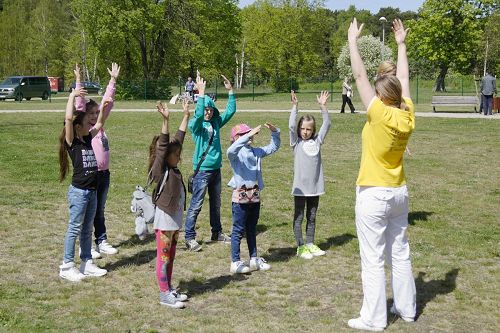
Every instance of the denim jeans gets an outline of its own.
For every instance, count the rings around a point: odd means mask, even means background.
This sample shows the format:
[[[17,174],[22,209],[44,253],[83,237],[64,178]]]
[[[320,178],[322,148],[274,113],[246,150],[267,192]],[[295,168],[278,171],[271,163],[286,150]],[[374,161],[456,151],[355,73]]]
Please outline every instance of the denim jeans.
[[[246,237],[250,258],[257,257],[256,232],[256,227],[258,222],[260,211],[260,203],[240,204],[232,202],[232,214],[233,226],[231,236],[231,258],[232,262],[240,261],[240,245],[243,234],[246,230]]]
[[[481,95],[483,96],[482,101],[482,107],[484,115],[492,115],[493,101],[493,95]]]
[[[210,222],[212,234],[217,234],[221,232],[222,228],[220,220],[221,192],[221,172],[219,168],[215,170],[203,171],[199,171],[193,179],[193,191],[191,201],[186,215],[185,232],[185,240],[188,241],[196,238],[196,233],[195,228],[198,215],[201,210],[204,200],[205,195],[208,189],[210,212]]]
[[[95,190],[88,190],[80,189],[70,185],[68,191],[69,215],[69,223],[65,238],[64,259],[64,263],[74,262],[76,238],[80,235],[80,241],[81,253],[80,257],[82,261],[85,261],[92,258],[91,253],[92,233],[93,223],[97,203]]]
[[[97,198],[97,206],[93,225],[95,230],[94,231],[95,241],[96,245],[100,244],[102,241],[107,239],[104,211],[108,192],[110,184],[110,174],[109,170],[105,170],[97,172],[97,188],[96,192]]]

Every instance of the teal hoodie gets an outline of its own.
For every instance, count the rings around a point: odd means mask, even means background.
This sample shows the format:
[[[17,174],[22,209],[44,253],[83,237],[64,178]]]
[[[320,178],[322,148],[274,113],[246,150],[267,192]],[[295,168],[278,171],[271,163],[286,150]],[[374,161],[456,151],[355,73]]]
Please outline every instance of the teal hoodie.
[[[220,113],[212,99],[206,95],[198,98],[194,116],[188,123],[188,127],[191,132],[195,147],[192,160],[193,170],[195,170],[208,144],[211,134],[210,127],[215,132],[212,144],[200,168],[201,171],[215,170],[221,168],[222,164],[222,156],[220,138],[220,130],[232,117],[236,111],[236,100],[234,94],[230,93],[228,99],[225,112]],[[204,109],[208,106],[214,108],[214,114],[210,121],[204,121]]]

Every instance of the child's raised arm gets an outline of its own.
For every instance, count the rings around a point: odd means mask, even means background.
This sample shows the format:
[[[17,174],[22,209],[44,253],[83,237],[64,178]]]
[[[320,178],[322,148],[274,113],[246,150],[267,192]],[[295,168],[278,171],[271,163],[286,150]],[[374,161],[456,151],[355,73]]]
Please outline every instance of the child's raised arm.
[[[289,119],[289,126],[290,142],[290,146],[293,146],[292,147],[296,145],[298,140],[297,131],[297,127],[296,120],[298,112],[298,99],[294,91],[292,89],[291,92],[290,97],[291,95],[292,108]]]
[[[331,123],[327,108],[326,109],[326,104],[330,96],[329,92],[327,91],[322,91],[318,97],[317,95],[317,100],[320,106],[320,108],[323,120],[322,125],[318,133],[318,139],[320,143],[321,144],[322,144],[329,130]]]
[[[350,53],[351,66],[353,75],[355,79],[356,83],[360,96],[365,107],[367,108],[372,99],[375,95],[374,91],[368,79],[365,67],[361,58],[358,48],[357,44],[357,40],[360,34],[363,27],[363,23],[358,27],[356,18],[354,18],[350,25],[348,32],[348,41]]]
[[[268,145],[261,147],[256,148],[254,149],[254,153],[259,157],[265,157],[275,152],[279,149],[281,143],[280,136],[280,130],[273,125],[273,124],[267,122],[263,125],[271,131],[271,141]]]
[[[113,102],[113,100],[109,97],[105,98],[103,98],[103,101],[100,106],[100,111],[96,123],[92,129],[91,128],[90,132],[93,138],[94,137],[104,125],[105,122],[108,116],[104,111],[106,107],[108,107],[109,104]]]
[[[65,113],[65,139],[67,144],[71,146],[74,138],[73,117],[75,97],[79,96],[84,97],[86,93],[86,90],[82,88],[74,89],[70,94],[67,103]]]
[[[229,160],[233,160],[236,159],[241,148],[247,144],[250,139],[251,138],[255,135],[259,133],[262,125],[258,125],[249,132],[241,136],[235,141],[231,144],[227,151],[227,155]]]
[[[107,116],[109,116],[109,114],[114,105],[114,101],[113,101],[116,89],[116,82],[118,75],[119,77],[120,70],[120,66],[116,63],[112,63],[111,70],[107,68],[108,72],[110,75],[110,79],[107,87],[105,93],[101,102],[101,107],[104,102],[106,98],[110,98],[113,100],[103,109]]]
[[[186,132],[187,125],[190,115],[189,104],[189,100],[185,99],[184,99],[182,104],[183,108],[183,117],[181,122],[179,126],[179,130],[185,132]]]

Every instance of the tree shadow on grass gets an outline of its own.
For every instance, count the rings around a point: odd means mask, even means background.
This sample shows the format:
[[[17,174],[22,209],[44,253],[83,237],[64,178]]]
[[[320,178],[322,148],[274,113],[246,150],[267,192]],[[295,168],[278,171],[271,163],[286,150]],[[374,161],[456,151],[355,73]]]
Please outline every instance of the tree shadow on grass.
[[[424,272],[419,272],[418,276],[415,280],[416,287],[417,305],[415,320],[417,320],[424,310],[427,304],[431,301],[438,295],[443,295],[451,293],[456,287],[456,280],[459,270],[457,267],[447,272],[444,279],[432,280],[426,282],[423,278],[427,274]],[[388,304],[387,310],[389,315],[389,310],[393,303],[393,299],[389,299],[387,304]],[[391,322],[394,322],[397,318],[395,315]]]
[[[131,265],[138,266],[149,263],[156,258],[157,253],[155,248],[152,250],[145,250],[137,253],[132,256],[120,259],[118,261],[106,264],[103,268],[107,269],[109,271],[113,271],[123,266],[127,266]]]
[[[420,211],[417,211],[413,212],[409,212],[408,217],[408,221],[410,225],[415,225],[415,222],[418,221],[427,221],[429,216],[433,215],[434,213],[435,212]]]
[[[267,260],[271,262],[284,262],[288,260],[296,255],[296,247],[286,247],[282,248],[269,248],[269,255],[263,257]],[[345,233],[339,236],[334,236],[329,238],[323,242],[318,245],[322,250],[327,250],[334,246],[339,247],[356,237],[351,234]]]
[[[242,274],[237,274],[233,275],[225,275],[219,276],[203,281],[199,279],[195,278],[188,281],[181,280],[178,286],[178,289],[184,292],[185,291],[191,297],[205,293],[215,291],[223,288],[227,285],[232,281],[243,281],[247,279],[247,276]]]

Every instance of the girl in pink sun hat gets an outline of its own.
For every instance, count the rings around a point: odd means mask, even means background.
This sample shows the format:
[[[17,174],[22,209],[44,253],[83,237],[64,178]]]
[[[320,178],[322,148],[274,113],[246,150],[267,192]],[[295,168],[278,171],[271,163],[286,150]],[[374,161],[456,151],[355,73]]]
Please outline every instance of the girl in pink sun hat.
[[[265,126],[271,131],[271,141],[268,145],[261,147],[251,147],[253,136],[260,132],[261,125],[251,129],[247,124],[240,124],[233,127],[231,131],[231,145],[226,152],[233,171],[233,176],[228,184],[233,189],[232,200],[232,217],[233,223],[231,237],[231,261],[230,272],[234,274],[248,273],[253,270],[269,270],[271,266],[262,258],[257,256],[256,233],[256,226],[258,222],[260,211],[260,192],[265,186],[262,178],[261,165],[262,158],[274,153],[280,148],[280,130],[271,124],[266,122]],[[248,265],[240,259],[240,242],[245,232],[249,251],[250,260]]]

